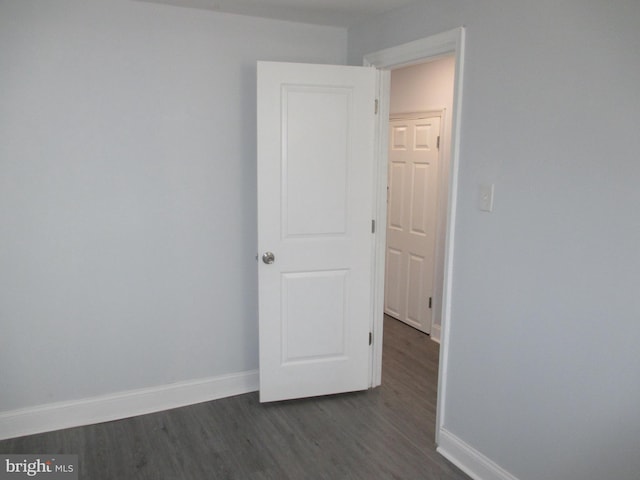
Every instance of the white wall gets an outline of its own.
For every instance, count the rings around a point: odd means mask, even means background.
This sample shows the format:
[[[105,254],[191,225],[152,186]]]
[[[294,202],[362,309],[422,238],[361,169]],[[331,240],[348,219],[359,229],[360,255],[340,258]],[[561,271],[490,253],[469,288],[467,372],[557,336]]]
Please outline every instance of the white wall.
[[[423,111],[446,108],[450,110],[452,106],[454,74],[455,66],[455,57],[447,56],[436,60],[416,65],[396,69],[391,72],[391,91],[390,110],[391,114]],[[451,117],[451,112],[449,111],[447,116]]]
[[[256,238],[255,63],[257,59],[342,64],[346,59],[346,31],[125,0],[0,0],[0,413],[56,402],[83,399],[112,393],[252,370],[258,368]]]
[[[431,331],[431,338],[440,342],[441,332],[441,301],[443,293],[443,266],[446,226],[446,213],[448,197],[450,151],[452,124],[454,74],[455,70],[455,56],[449,56],[429,62],[393,70],[391,76],[390,114],[430,111],[435,110],[444,110],[444,120],[441,132],[441,153],[439,169],[438,211],[437,226],[438,236],[436,242],[436,247],[440,261],[435,264],[435,277],[433,297],[433,313]]]
[[[637,211],[640,204],[640,136],[638,132],[640,105],[640,3],[635,0],[595,1],[536,1],[453,0],[420,2],[349,30],[349,62],[360,65],[365,54],[464,25],[466,29],[466,55],[458,201],[448,377],[443,424],[448,432],[520,480],[637,480],[640,464],[637,448],[640,437],[640,295],[640,222]],[[481,183],[495,183],[495,206],[493,214],[478,211],[478,190]]]

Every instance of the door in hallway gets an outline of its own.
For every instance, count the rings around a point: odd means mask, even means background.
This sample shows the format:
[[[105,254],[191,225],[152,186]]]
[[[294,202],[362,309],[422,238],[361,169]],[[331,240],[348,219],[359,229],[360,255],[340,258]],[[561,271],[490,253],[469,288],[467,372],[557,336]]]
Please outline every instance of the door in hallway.
[[[389,136],[388,208],[385,295],[385,313],[406,323],[426,333],[430,333],[432,317],[432,301],[434,277],[434,255],[435,251],[440,124],[441,116],[414,116],[414,118],[391,119]]]

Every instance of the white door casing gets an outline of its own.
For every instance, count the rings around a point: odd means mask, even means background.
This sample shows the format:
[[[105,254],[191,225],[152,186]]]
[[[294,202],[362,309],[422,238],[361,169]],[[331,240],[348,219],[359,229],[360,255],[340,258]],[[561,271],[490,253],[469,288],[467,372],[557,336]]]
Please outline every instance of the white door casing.
[[[374,156],[376,72],[375,68],[264,62],[258,62],[258,257],[271,251],[276,259],[270,265],[258,258],[259,296],[260,400],[264,402],[367,389],[370,385],[370,354],[369,335],[372,318],[372,264],[374,241],[371,229],[374,195]]]
[[[390,70],[420,63],[449,54],[454,54],[456,59],[451,133],[448,140],[450,161],[448,199],[441,312],[442,325],[438,383],[438,396],[436,412],[436,442],[439,446],[438,451],[458,465],[453,456],[446,454],[451,444],[443,445],[446,441],[445,419],[448,390],[449,336],[451,321],[452,283],[456,217],[459,157],[461,133],[461,117],[463,98],[463,86],[465,55],[465,27],[459,27],[454,29],[404,44],[371,53],[364,57],[364,65],[380,68],[379,85],[379,93],[380,115],[378,115],[376,156],[377,172],[376,218],[379,224],[386,224],[387,208],[386,202],[387,188],[388,148],[388,127],[390,91]],[[376,386],[381,383],[382,343],[385,277],[382,273],[384,269],[386,248],[386,232],[383,228],[376,238],[375,260],[373,332],[372,385]]]
[[[385,294],[385,313],[406,323],[426,333],[430,333],[432,317],[431,300],[433,293],[437,216],[439,146],[441,114],[423,114],[390,120],[389,137],[389,149],[387,237]]]

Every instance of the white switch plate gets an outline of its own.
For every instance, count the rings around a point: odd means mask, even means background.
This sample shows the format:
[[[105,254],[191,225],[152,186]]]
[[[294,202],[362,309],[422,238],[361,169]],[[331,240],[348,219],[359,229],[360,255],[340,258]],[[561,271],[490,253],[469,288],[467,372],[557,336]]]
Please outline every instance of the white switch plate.
[[[480,186],[480,211],[493,212],[494,192],[494,184],[484,184]]]

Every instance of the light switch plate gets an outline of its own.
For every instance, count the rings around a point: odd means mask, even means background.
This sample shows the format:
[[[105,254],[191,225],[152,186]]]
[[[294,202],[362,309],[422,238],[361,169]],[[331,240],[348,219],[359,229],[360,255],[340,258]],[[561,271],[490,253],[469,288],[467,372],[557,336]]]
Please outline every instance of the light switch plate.
[[[494,184],[484,184],[480,186],[480,210],[487,212],[493,212],[494,194]]]

